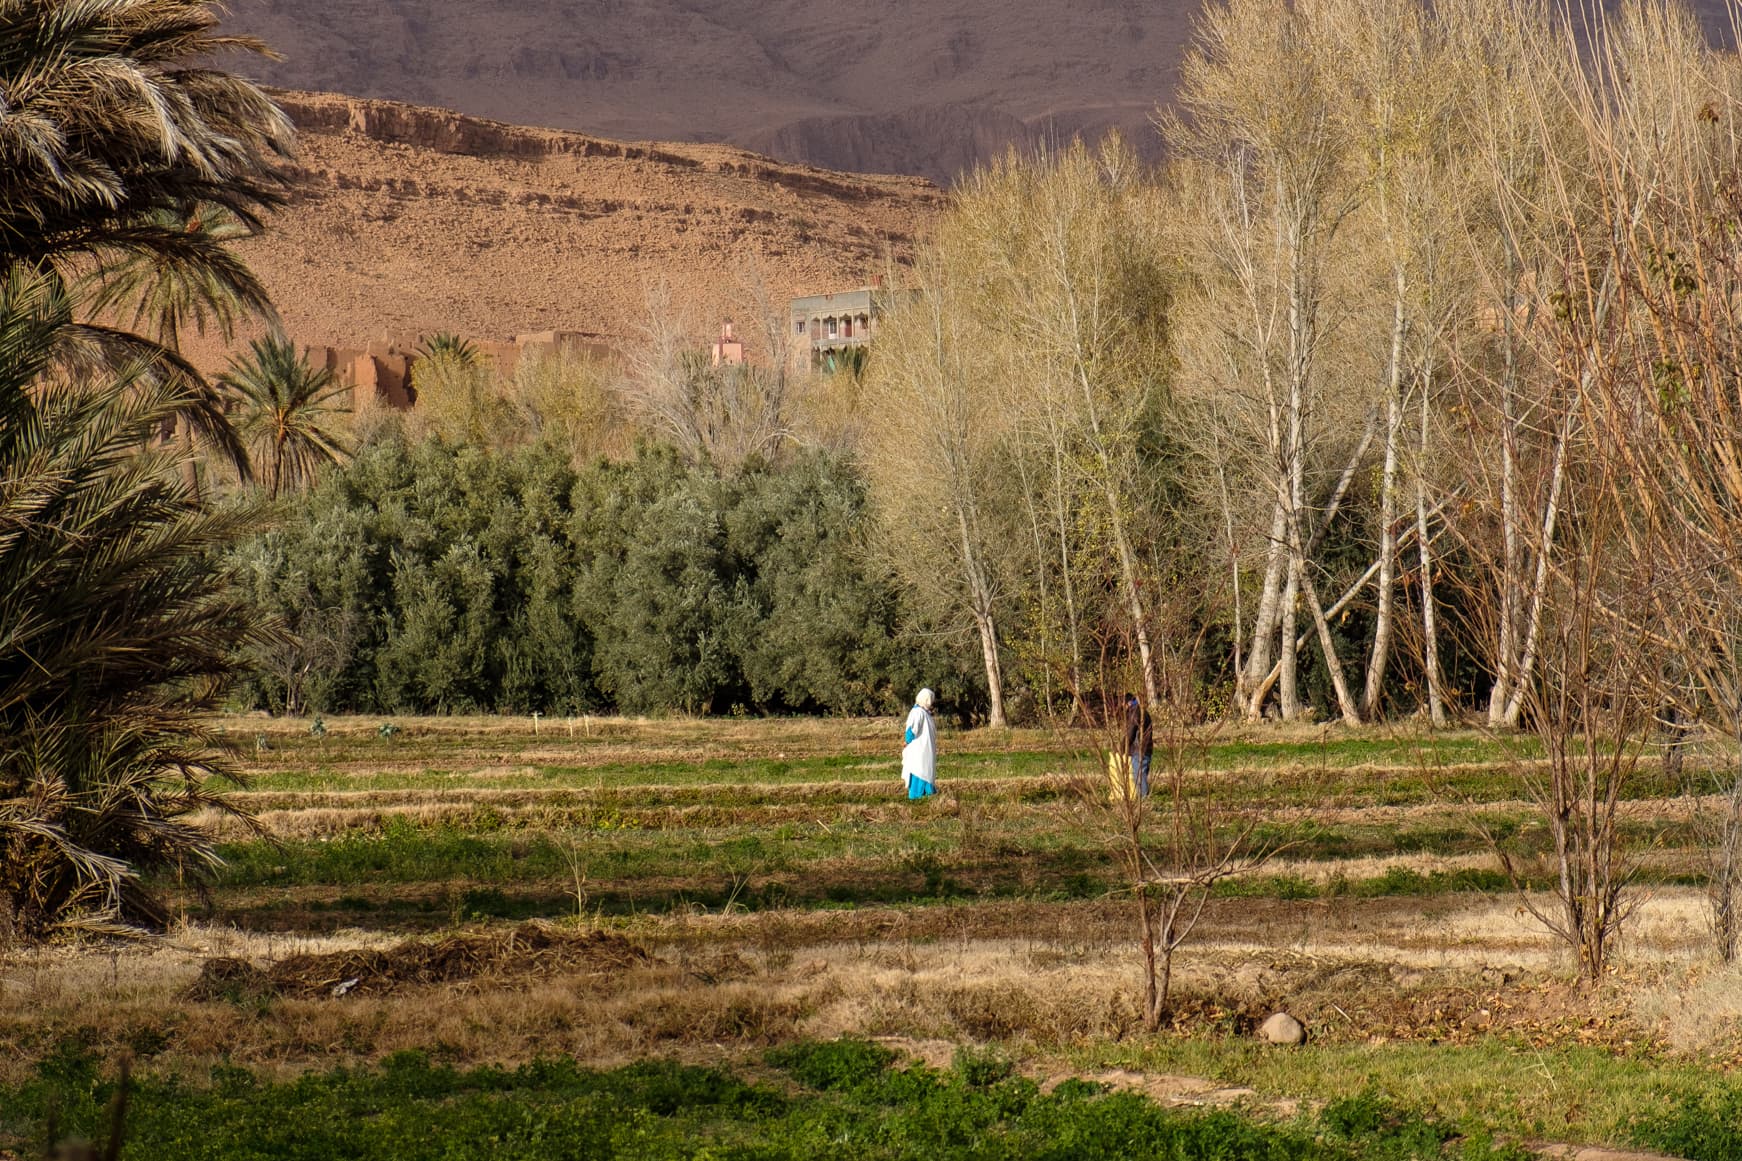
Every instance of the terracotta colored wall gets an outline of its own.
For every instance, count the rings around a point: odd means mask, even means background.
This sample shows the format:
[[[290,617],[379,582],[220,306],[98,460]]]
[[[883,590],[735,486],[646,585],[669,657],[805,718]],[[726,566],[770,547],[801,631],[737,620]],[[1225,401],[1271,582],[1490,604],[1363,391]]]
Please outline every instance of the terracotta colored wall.
[[[410,382],[420,340],[401,337],[381,340],[362,347],[303,347],[303,354],[313,368],[331,371],[351,388],[351,404],[370,393],[392,407],[403,409],[414,406],[415,394]],[[559,354],[571,357],[609,358],[612,348],[578,332],[550,331],[520,335],[512,342],[475,342],[479,354],[493,361],[502,375],[513,375],[522,356]]]

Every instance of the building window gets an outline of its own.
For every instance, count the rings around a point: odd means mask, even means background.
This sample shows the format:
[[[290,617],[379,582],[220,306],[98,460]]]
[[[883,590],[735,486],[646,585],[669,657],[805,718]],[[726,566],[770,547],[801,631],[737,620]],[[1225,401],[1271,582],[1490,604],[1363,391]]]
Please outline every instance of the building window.
[[[813,318],[809,321],[810,337],[813,342],[820,340],[821,334],[821,324],[819,319]]]
[[[795,335],[802,337],[805,335],[807,328],[805,320],[799,319],[795,321]]]
[[[853,320],[850,316],[842,320],[842,337],[849,339],[853,337]]]
[[[830,339],[834,339],[838,337],[837,330],[837,319],[834,317],[830,317],[825,320],[826,335]]]

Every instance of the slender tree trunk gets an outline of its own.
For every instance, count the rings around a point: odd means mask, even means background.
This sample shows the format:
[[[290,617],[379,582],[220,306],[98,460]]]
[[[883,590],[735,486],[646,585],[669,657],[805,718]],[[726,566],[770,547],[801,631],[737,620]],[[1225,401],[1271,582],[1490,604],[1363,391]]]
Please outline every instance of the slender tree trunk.
[[[1088,721],[1089,709],[1083,697],[1083,658],[1080,636],[1080,619],[1075,599],[1068,530],[1068,518],[1062,450],[1055,439],[1054,450],[1054,516],[1056,522],[1070,651],[1071,693],[1074,705],[1074,712],[1080,720]]]
[[[1041,658],[1040,675],[1042,683],[1041,698],[1044,713],[1050,716],[1052,712],[1052,671],[1055,655],[1051,647],[1051,604],[1048,580],[1048,555],[1036,499],[1036,492],[1030,477],[1024,440],[1018,440],[1014,460],[1018,471],[1023,498],[1034,547],[1034,575],[1038,599],[1038,616]]]
[[[1428,690],[1430,720],[1437,729],[1447,725],[1439,661],[1433,551],[1430,536],[1426,481],[1430,415],[1431,378],[1424,376],[1420,407],[1420,432],[1416,478],[1417,535],[1421,582],[1420,588],[1424,639],[1424,665]]]
[[[1363,717],[1377,721],[1394,628],[1393,619],[1397,551],[1396,520],[1396,488],[1399,460],[1399,442],[1403,424],[1402,383],[1403,346],[1406,326],[1405,303],[1406,282],[1403,267],[1396,269],[1393,325],[1387,388],[1385,425],[1386,435],[1380,494],[1381,545],[1374,637],[1367,670],[1362,705]]]
[[[1261,303],[1255,266],[1244,263],[1242,284],[1252,319],[1249,346],[1260,370],[1267,411],[1269,450],[1277,470],[1276,489],[1277,500],[1269,535],[1265,574],[1253,626],[1246,683],[1249,692],[1245,715],[1251,720],[1261,720],[1270,683],[1264,678],[1271,668],[1283,610],[1283,590],[1288,572],[1289,554],[1286,547],[1288,505],[1284,477],[1282,410],[1270,361],[1271,323]],[[1239,237],[1251,237],[1251,215],[1243,210],[1246,204],[1242,174],[1237,167],[1233,172],[1234,185],[1240,196],[1242,230],[1236,232]],[[1280,248],[1282,231],[1278,228],[1275,239]],[[1263,681],[1266,687],[1262,692],[1257,688]]]
[[[1536,570],[1531,593],[1523,654],[1517,666],[1512,696],[1504,708],[1502,724],[1508,727],[1516,725],[1522,713],[1527,690],[1533,674],[1539,645],[1550,571],[1549,564],[1553,550],[1565,473],[1565,456],[1571,433],[1572,415],[1569,411],[1557,433],[1548,500],[1546,504],[1537,549]]]
[[[1305,517],[1305,410],[1314,349],[1317,305],[1310,284],[1306,251],[1310,226],[1303,217],[1289,222],[1288,378],[1284,436],[1290,566],[1283,618],[1285,630],[1282,640],[1285,661],[1280,690],[1284,720],[1293,721],[1299,714],[1298,662],[1295,633],[1300,594],[1309,584],[1302,523]]]
[[[1352,696],[1330,632],[1328,621],[1319,602],[1311,577],[1303,563],[1301,574],[1302,590],[1316,627],[1327,670],[1344,720],[1351,725],[1359,725],[1362,719],[1359,708]]]
[[[1159,1028],[1160,1019],[1170,1012],[1171,995],[1172,961],[1179,942],[1170,919],[1173,913],[1170,900],[1170,908],[1163,920],[1160,959],[1160,984],[1156,1007],[1156,1024]]]
[[[990,709],[988,724],[991,728],[1005,728],[1007,724],[1002,688],[1002,674],[998,648],[996,624],[990,612],[977,606],[974,616],[981,644],[989,691]]]
[[[1729,785],[1725,787],[1723,813],[1716,826],[1715,841],[1712,845],[1708,891],[1713,935],[1721,960],[1728,964],[1737,959],[1738,936],[1742,934],[1742,767],[1733,766],[1728,775]],[[1742,704],[1732,702],[1735,721],[1736,762],[1742,763]]]
[[[1153,708],[1160,704],[1148,622],[1139,592],[1135,557],[1126,535],[1123,517],[1119,510],[1119,498],[1113,488],[1107,488],[1106,499],[1109,507],[1111,526],[1119,559],[1128,615],[1132,618],[1134,634],[1137,642],[1147,705]],[[1110,470],[1103,455],[1104,471]]]
[[[1158,1030],[1161,1016],[1161,1002],[1158,990],[1156,941],[1154,927],[1154,918],[1147,895],[1147,886],[1139,869],[1136,890],[1145,973],[1145,997],[1144,1026],[1146,1031],[1152,1033]]]
[[[1371,411],[1368,416],[1362,438],[1349,458],[1325,508],[1324,514],[1307,543],[1305,554],[1309,559],[1316,559],[1317,554],[1372,444],[1378,418],[1377,411]]]
[[[1495,675],[1489,702],[1489,726],[1504,726],[1507,705],[1512,696],[1520,586],[1519,575],[1517,464],[1518,459],[1516,398],[1518,375],[1515,329],[1517,262],[1509,244],[1506,267],[1508,283],[1503,302],[1503,335],[1501,473],[1502,560],[1499,581],[1499,620]]]
[[[1299,556],[1291,551],[1289,555],[1288,577],[1283,596],[1283,614],[1280,619],[1281,647],[1280,670],[1278,680],[1280,710],[1283,721],[1294,721],[1300,714],[1297,673],[1298,651],[1296,634],[1302,569]]]
[[[956,508],[961,539],[966,578],[969,584],[973,618],[980,637],[991,705],[988,723],[992,728],[1003,728],[1007,726],[1002,687],[1001,661],[991,592],[978,559],[968,515],[962,506]]]
[[[1260,689],[1273,664],[1282,596],[1283,580],[1288,555],[1285,549],[1286,507],[1280,496],[1274,511],[1269,541],[1265,576],[1253,625],[1247,678],[1248,696],[1245,715],[1253,721],[1262,718],[1264,704],[1269,692],[1269,683]]]
[[[1221,447],[1219,423],[1212,417],[1211,429],[1225,532],[1229,554],[1229,563],[1233,597],[1234,626],[1233,643],[1234,647],[1235,705],[1245,707],[1248,681],[1242,653],[1244,629],[1239,547],[1236,538],[1232,503],[1227,481],[1227,462]]]
[[[1280,619],[1282,671],[1279,680],[1279,698],[1283,721],[1294,721],[1302,710],[1299,699],[1297,630],[1301,593],[1307,582],[1301,523],[1304,509],[1304,484],[1301,458],[1299,400],[1297,391],[1291,407],[1291,428],[1288,441],[1287,504],[1287,541],[1288,569]]]

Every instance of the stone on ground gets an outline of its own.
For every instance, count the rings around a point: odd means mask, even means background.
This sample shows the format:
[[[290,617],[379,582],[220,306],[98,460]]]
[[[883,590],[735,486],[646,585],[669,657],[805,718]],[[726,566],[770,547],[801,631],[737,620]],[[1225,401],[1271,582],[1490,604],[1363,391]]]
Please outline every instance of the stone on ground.
[[[1285,1012],[1277,1012],[1268,1018],[1261,1026],[1258,1031],[1259,1038],[1270,1044],[1290,1046],[1299,1046],[1306,1041],[1306,1029],[1299,1020]]]

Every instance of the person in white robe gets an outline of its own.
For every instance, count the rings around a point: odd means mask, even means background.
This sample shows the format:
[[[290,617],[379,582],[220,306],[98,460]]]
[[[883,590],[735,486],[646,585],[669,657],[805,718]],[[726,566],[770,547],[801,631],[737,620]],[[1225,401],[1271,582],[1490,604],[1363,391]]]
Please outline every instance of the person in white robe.
[[[918,799],[935,794],[936,746],[936,731],[932,711],[936,696],[927,688],[919,691],[915,703],[906,720],[902,758],[903,778],[908,789],[910,799]]]

